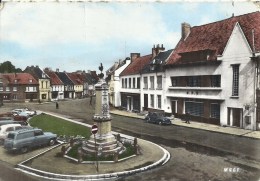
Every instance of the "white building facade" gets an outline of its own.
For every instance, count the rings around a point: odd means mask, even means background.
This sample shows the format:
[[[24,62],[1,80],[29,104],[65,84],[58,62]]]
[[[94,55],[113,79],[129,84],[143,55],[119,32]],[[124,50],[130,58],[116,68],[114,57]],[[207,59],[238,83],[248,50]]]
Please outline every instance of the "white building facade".
[[[186,37],[183,37],[176,48],[176,54],[168,64],[166,70],[166,92],[165,96],[166,100],[166,112],[174,114],[177,117],[183,118],[187,112],[192,115],[192,120],[225,126],[231,126],[253,130],[259,129],[259,124],[257,120],[256,101],[256,91],[257,83],[256,78],[257,62],[252,59],[256,47],[252,43],[248,41],[248,36],[243,29],[243,26],[248,25],[245,17],[249,15],[252,19],[260,17],[259,12],[232,18],[199,27],[191,28]],[[219,27],[223,28],[222,32],[216,34],[221,42],[213,42],[203,39],[205,45],[201,46],[202,42],[198,39],[196,50],[194,48],[194,41],[190,40],[197,36],[204,36],[209,39],[213,39],[214,41],[218,41],[212,34],[217,31],[221,31]],[[204,29],[207,29],[209,35],[201,35],[200,32],[205,34]],[[250,27],[252,31],[255,26],[260,26],[255,24]],[[230,31],[230,36],[226,37],[224,33],[228,34]],[[229,24],[233,24],[232,28]],[[259,36],[259,33],[254,34]],[[180,55],[180,58],[175,58]],[[204,46],[208,46],[206,49]]]

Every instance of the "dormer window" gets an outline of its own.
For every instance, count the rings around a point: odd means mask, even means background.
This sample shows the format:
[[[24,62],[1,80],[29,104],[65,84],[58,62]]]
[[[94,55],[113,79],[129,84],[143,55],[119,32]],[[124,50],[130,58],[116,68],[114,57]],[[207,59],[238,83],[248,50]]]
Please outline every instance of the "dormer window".
[[[15,78],[14,83],[17,83],[19,81],[16,79]]]
[[[29,83],[32,83],[33,82],[32,79],[29,79]]]

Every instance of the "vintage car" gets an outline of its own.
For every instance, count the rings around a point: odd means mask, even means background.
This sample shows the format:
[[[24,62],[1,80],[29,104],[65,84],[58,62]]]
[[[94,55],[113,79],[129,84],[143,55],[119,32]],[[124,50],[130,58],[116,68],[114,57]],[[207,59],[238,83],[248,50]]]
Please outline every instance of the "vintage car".
[[[41,129],[35,128],[31,129],[26,129],[10,132],[4,142],[4,148],[8,151],[20,151],[21,153],[25,153],[29,151],[29,149],[30,149],[41,146],[45,146],[49,145],[51,146],[55,144],[56,143],[57,135],[50,132],[43,132]]]
[[[146,122],[151,123],[162,125],[170,125],[172,124],[170,119],[168,117],[164,117],[161,113],[155,112],[148,112],[148,113],[145,118]]]

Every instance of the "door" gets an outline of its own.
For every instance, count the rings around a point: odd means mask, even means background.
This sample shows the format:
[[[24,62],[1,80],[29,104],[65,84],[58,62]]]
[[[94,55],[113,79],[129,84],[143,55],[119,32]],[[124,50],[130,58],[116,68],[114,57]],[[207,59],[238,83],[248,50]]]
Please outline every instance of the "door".
[[[132,110],[132,97],[128,96],[127,99],[127,110],[130,111]]]
[[[237,108],[233,108],[233,116],[232,114],[233,118],[233,126],[240,127],[241,117],[242,119],[241,113],[241,109]]]
[[[144,111],[147,111],[148,109],[148,94],[144,94]]]
[[[241,124],[239,123],[242,123],[242,111],[244,111],[240,108],[228,108],[228,125],[233,126],[240,127]]]
[[[44,145],[48,143],[48,141],[45,137],[44,133],[40,130],[36,130],[35,132],[34,130],[34,142],[33,140],[34,144],[32,145],[36,146],[39,146]]]
[[[174,116],[177,112],[177,108],[176,110],[177,107],[176,104],[177,106],[177,101],[171,101],[171,105],[172,113]]]

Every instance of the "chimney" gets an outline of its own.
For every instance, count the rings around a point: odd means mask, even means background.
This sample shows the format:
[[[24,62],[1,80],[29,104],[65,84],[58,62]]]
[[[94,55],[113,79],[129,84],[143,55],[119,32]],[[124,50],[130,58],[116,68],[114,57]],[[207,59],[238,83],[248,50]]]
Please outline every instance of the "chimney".
[[[181,24],[182,28],[182,39],[185,40],[188,36],[191,30],[191,28],[190,24],[189,24],[185,22]]]
[[[132,53],[130,54],[131,62],[133,62],[136,58],[140,57],[140,53]]]
[[[161,48],[159,44],[157,44],[156,48],[155,45],[153,46],[152,51],[152,56],[153,58],[159,54],[161,52],[165,50],[165,47],[164,49],[163,44],[161,44]]]
[[[56,72],[59,72],[59,69],[57,67]]]

